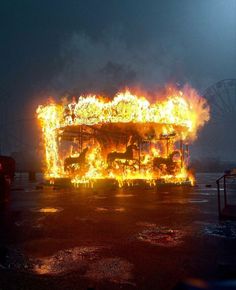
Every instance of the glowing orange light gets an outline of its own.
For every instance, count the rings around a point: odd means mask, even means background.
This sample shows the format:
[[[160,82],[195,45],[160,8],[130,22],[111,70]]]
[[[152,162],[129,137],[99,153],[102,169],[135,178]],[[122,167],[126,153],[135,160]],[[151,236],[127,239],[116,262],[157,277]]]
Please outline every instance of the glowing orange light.
[[[158,180],[179,184],[188,181],[193,183],[194,179],[188,171],[183,149],[176,151],[176,141],[188,143],[194,141],[197,137],[198,130],[209,120],[209,107],[205,99],[199,96],[195,90],[187,86],[181,92],[171,87],[165,96],[158,96],[153,103],[143,96],[134,94],[128,91],[118,93],[111,101],[92,95],[80,96],[77,101],[74,97],[72,102],[54,103],[38,106],[37,115],[42,129],[44,141],[46,166],[45,171],[45,177],[49,179],[69,177],[75,186],[82,183],[92,185],[96,179],[115,179],[121,187],[124,183],[132,184],[134,180],[141,179],[152,185]],[[75,133],[74,146],[60,151],[63,135],[69,128],[73,128],[79,137],[83,126],[87,130],[94,128],[102,133],[106,127],[106,141],[99,137],[86,138],[80,145]],[[124,153],[131,139],[138,145],[133,152],[136,157],[128,159],[123,158],[111,159],[110,164],[108,156],[114,151]],[[129,138],[126,143],[121,144],[113,138],[109,139],[107,133],[113,133],[117,130],[126,134]],[[75,158],[79,159],[84,154],[83,162],[65,166],[65,158]]]

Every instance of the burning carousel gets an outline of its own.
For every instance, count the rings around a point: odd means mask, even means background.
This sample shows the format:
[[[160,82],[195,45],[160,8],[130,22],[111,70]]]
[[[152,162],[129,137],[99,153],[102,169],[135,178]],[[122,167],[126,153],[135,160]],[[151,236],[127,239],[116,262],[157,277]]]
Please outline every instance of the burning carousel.
[[[209,119],[209,108],[205,99],[199,96],[196,91],[188,86],[185,86],[182,91],[170,88],[163,94],[151,98],[152,102],[142,95],[133,94],[129,91],[119,93],[111,100],[91,95],[75,98],[70,102],[64,98],[59,104],[49,100],[48,104],[39,106],[37,110],[37,116],[41,126],[44,145],[45,165],[45,178],[53,182],[57,179],[68,179],[76,186],[83,184],[90,186],[99,181],[109,180],[121,186],[126,185],[135,185],[141,181],[150,185],[161,184],[193,184],[194,180],[188,169],[189,157],[189,143],[196,139],[198,131]]]

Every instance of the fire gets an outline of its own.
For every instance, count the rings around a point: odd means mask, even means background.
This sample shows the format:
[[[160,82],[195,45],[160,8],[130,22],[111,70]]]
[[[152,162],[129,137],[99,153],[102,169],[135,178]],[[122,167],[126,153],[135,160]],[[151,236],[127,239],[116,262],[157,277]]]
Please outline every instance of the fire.
[[[128,90],[118,93],[111,101],[96,95],[80,96],[77,101],[75,97],[71,102],[66,101],[58,103],[51,101],[47,104],[39,106],[37,110],[37,116],[42,129],[45,152],[45,177],[51,181],[57,178],[70,178],[74,185],[84,184],[91,185],[98,180],[103,179],[116,180],[120,186],[133,184],[138,180],[143,180],[151,185],[157,182],[166,183],[174,183],[195,182],[187,168],[189,156],[188,144],[196,139],[198,131],[209,119],[209,107],[205,99],[199,96],[196,91],[189,86],[185,86],[182,91],[172,88],[168,89],[166,94],[157,96],[154,102],[149,101],[144,95],[133,94]]]

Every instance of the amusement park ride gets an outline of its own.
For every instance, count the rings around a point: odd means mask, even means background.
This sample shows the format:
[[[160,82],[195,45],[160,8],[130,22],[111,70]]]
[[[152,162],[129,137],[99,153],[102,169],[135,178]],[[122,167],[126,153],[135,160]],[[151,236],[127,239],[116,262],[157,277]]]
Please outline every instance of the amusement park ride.
[[[144,182],[151,186],[158,184],[194,184],[194,179],[188,168],[189,154],[188,144],[196,138],[198,129],[202,127],[209,118],[209,108],[205,99],[199,96],[195,90],[189,87],[185,87],[183,92],[170,88],[166,95],[156,99],[152,104],[144,97],[133,94],[128,91],[119,93],[111,100],[95,96],[81,96],[78,100],[74,99],[70,102],[58,103],[50,102],[46,105],[38,107],[37,112],[43,135],[46,165],[45,176],[52,184],[61,179],[69,179],[74,186],[87,185],[92,186],[97,182],[111,180],[120,186],[133,185]]]
[[[143,138],[137,134],[136,130],[132,130],[132,127],[129,128],[117,126],[112,124],[98,128],[96,125],[91,126],[83,125],[75,127],[66,127],[59,136],[63,148],[63,143],[70,142],[75,147],[71,150],[74,151],[81,152],[75,157],[68,156],[64,161],[64,170],[70,174],[73,174],[74,172],[81,173],[86,171],[87,163],[86,156],[89,150],[90,144],[100,144],[99,147],[104,148],[110,144],[117,144],[109,149],[105,150],[107,153],[104,159],[104,164],[107,171],[113,172],[119,169],[122,173],[129,172],[133,172],[137,179],[142,179],[140,172],[150,171],[157,176],[161,172],[165,176],[172,176],[179,172],[183,165],[188,165],[188,161],[189,153],[188,144],[183,143],[183,139],[179,141],[179,148],[174,150],[172,149],[175,142],[176,133],[162,134],[156,139],[147,139]],[[162,155],[155,154],[156,149],[161,147],[164,154]],[[185,183],[191,183],[188,178]],[[153,150],[153,154],[149,153]]]

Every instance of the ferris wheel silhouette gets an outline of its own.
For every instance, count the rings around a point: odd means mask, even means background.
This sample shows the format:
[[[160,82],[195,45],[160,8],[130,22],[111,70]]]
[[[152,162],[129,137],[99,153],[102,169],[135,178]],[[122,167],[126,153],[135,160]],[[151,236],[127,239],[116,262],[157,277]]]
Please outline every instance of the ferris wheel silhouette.
[[[230,160],[231,159],[236,160],[236,79],[224,79],[214,84],[209,87],[204,91],[203,95],[207,100],[210,106],[210,121],[206,126],[206,130],[207,134],[203,137],[206,138],[205,143],[207,143],[209,151],[213,154],[220,156],[224,159]]]

